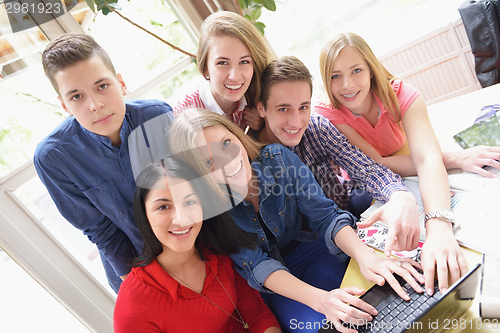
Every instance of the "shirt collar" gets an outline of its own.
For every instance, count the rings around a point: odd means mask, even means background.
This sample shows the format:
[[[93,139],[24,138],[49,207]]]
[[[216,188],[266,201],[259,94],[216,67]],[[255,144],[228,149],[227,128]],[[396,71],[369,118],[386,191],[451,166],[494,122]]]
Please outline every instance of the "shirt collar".
[[[225,112],[221,108],[216,101],[210,89],[210,85],[209,80],[205,80],[205,81],[201,83],[199,93],[202,101],[205,106],[205,108],[209,110],[219,114],[225,116]],[[237,109],[236,111],[240,111],[244,110],[247,105],[247,101],[244,94],[238,102]]]

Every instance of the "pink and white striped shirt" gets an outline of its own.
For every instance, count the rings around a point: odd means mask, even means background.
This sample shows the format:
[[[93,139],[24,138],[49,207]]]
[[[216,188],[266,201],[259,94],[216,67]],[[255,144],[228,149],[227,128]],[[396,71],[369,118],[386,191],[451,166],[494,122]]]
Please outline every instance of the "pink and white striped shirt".
[[[208,81],[203,81],[197,88],[192,91],[187,93],[179,102],[172,105],[174,114],[177,115],[190,108],[201,108],[209,110],[219,114],[225,116],[225,112],[220,107],[211,93]],[[243,118],[243,111],[248,104],[244,95],[238,102],[237,107],[233,115],[233,122],[244,131],[246,125]]]

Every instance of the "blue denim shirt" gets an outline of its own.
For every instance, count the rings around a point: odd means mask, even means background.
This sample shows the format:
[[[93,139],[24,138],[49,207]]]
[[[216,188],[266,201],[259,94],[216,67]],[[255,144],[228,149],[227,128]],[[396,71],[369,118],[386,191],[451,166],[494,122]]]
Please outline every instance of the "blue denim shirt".
[[[356,221],[350,213],[339,209],[336,204],[325,196],[309,168],[293,153],[285,147],[278,144],[273,144],[265,147],[261,150],[260,154],[251,164],[254,172],[259,180],[259,213],[266,225],[276,238],[268,240],[260,224],[256,213],[252,204],[246,201],[241,202],[229,212],[238,225],[246,230],[257,234],[261,241],[259,248],[254,250],[243,249],[237,254],[231,256],[239,273],[245,278],[252,287],[260,291],[269,292],[263,286],[264,281],[273,272],[279,270],[287,270],[280,260],[279,249],[285,247],[291,240],[306,241],[312,241],[323,236],[330,253],[344,260],[347,256],[336,246],[333,240],[338,231],[344,227],[353,227]],[[303,221],[302,214],[306,217],[313,232],[300,231]]]
[[[126,112],[120,133],[122,144],[118,147],[113,146],[110,139],[91,132],[82,127],[74,117],[68,117],[47,137],[38,144],[34,157],[34,165],[38,174],[62,216],[74,226],[82,231],[98,248],[111,286],[117,292],[121,281],[118,276],[127,274],[130,270],[129,262],[138,254],[142,253],[143,245],[142,237],[135,224],[133,214],[133,196],[136,186],[131,166],[127,138],[134,129],[149,120],[172,110],[170,106],[164,102],[153,100],[126,101]]]

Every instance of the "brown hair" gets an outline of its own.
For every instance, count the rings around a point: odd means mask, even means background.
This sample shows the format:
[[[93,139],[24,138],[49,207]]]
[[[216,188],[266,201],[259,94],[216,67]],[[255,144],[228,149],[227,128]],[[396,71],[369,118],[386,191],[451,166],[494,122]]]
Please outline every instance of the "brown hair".
[[[67,33],[58,37],[48,44],[42,55],[42,62],[45,74],[58,94],[60,95],[59,88],[54,77],[56,73],[81,61],[87,60],[94,56],[101,58],[105,66],[116,76],[116,72],[111,60],[105,50],[89,35],[80,33]]]
[[[371,90],[381,101],[388,112],[392,121],[398,124],[401,120],[401,115],[399,103],[396,95],[390,84],[396,79],[382,64],[375,56],[373,52],[365,40],[356,34],[352,33],[338,34],[335,38],[325,44],[322,49],[320,55],[320,71],[322,76],[323,82],[332,106],[337,109],[340,109],[342,104],[333,96],[331,85],[333,66],[340,52],[347,46],[351,46],[360,53],[367,63],[370,69],[372,75],[371,82]]]
[[[308,83],[311,91],[311,97],[313,92],[312,76],[307,67],[297,58],[293,56],[283,56],[271,62],[264,71],[262,77],[262,88],[259,99],[267,108],[267,100],[268,102],[271,87],[275,84],[283,82],[296,81],[303,81]]]
[[[254,73],[249,88],[245,94],[250,107],[256,107],[261,89],[261,76],[267,64],[277,57],[267,41],[257,29],[250,21],[239,15],[228,11],[224,11],[215,13],[206,18],[202,24],[200,31],[201,32],[199,41],[197,57],[198,66],[198,70],[204,77],[204,73],[207,68],[207,61],[213,37],[230,36],[238,38],[245,46],[249,50],[253,63]]]

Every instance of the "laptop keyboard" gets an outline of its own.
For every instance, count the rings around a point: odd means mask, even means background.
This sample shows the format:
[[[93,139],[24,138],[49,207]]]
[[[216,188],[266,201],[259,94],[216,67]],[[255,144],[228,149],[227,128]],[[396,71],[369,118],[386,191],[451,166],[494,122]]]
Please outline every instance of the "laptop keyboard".
[[[371,332],[376,333],[381,332],[385,333],[391,332],[398,333],[405,330],[405,323],[409,327],[413,321],[417,318],[426,310],[440,299],[442,295],[439,291],[437,280],[435,281],[433,297],[425,293],[418,293],[406,282],[400,284],[410,297],[410,301],[405,301],[395,293],[392,293],[383,300],[375,307],[379,314],[370,322],[363,326],[357,326],[356,328],[360,333]],[[425,285],[421,285],[422,289],[425,289]]]

